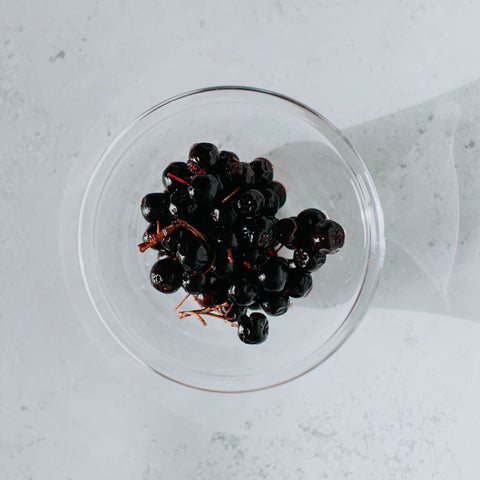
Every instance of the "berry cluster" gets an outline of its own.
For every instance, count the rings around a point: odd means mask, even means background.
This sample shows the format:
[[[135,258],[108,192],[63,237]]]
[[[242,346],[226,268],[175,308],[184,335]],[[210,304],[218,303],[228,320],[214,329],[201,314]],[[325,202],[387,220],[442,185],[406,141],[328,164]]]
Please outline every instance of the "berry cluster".
[[[312,288],[312,274],[326,262],[326,255],[337,252],[344,244],[345,233],[342,227],[316,208],[305,209],[295,217],[277,219],[275,215],[286,200],[286,190],[282,184],[273,180],[273,165],[266,158],[258,158],[249,163],[241,162],[236,154],[228,151],[219,151],[212,143],[197,143],[191,147],[187,162],[173,162],[165,168],[162,179],[165,190],[160,193],[148,193],[141,201],[141,213],[149,224],[138,247],[141,252],[151,248],[158,251],[158,257],[150,272],[150,282],[159,292],[172,293],[182,287],[188,295],[177,305],[176,310],[191,294],[201,308],[180,312],[179,317],[194,315],[205,324],[204,315],[221,318],[237,328],[239,339],[248,344],[260,344],[267,338],[269,325],[266,315],[255,310],[263,309],[266,314],[276,316],[286,313],[290,306],[291,299],[305,296]],[[293,251],[293,258],[288,259],[277,254],[283,245]]]

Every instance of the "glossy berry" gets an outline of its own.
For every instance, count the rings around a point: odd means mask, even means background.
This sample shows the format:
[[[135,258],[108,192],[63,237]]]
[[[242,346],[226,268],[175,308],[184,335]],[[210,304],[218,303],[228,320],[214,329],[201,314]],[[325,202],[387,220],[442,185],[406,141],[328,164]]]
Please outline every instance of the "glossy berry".
[[[148,226],[143,234],[142,241],[148,241],[152,236],[153,235],[157,233],[157,225],[155,224],[150,224]],[[165,250],[161,242],[160,242],[150,247],[154,250],[160,251],[164,251]],[[166,225],[164,225],[160,224],[161,228]]]
[[[255,175],[253,170],[249,164],[242,162],[233,162],[228,164],[223,177],[224,181],[224,187],[229,186],[230,188],[234,188],[238,187],[243,188],[248,188],[253,186],[255,181]]]
[[[264,342],[268,336],[269,328],[267,317],[263,314],[259,312],[254,312],[249,315],[251,316],[243,315],[238,321],[238,335],[241,341],[247,344],[260,344]]]
[[[246,314],[249,307],[240,306],[238,305],[234,305],[231,310],[229,316],[231,316],[232,317],[234,321],[238,322],[238,321],[242,316]]]
[[[271,247],[275,240],[275,233],[274,222],[268,217],[258,216],[251,220],[241,225],[240,225],[238,233],[239,240],[248,248],[249,247],[258,249]]]
[[[206,244],[200,239],[195,237],[190,240],[191,241],[179,243],[177,250],[177,258],[186,272],[203,272],[208,266],[210,262],[210,256]]]
[[[261,192],[255,189],[250,189],[239,195],[236,200],[234,204],[237,212],[241,216],[245,218],[252,218],[261,211],[264,207],[265,203],[265,199]]]
[[[169,192],[164,192],[160,193],[150,193],[144,196],[141,201],[141,210],[142,214],[146,221],[150,223],[154,223],[158,220],[162,221],[166,217],[170,216],[169,212],[170,196]]]
[[[184,290],[188,293],[196,295],[200,294],[205,288],[207,284],[207,277],[202,274],[195,274],[188,272],[184,272],[182,276],[182,286]]]
[[[179,264],[173,260],[169,259],[164,259],[156,262],[153,266],[150,273],[150,281],[152,286],[163,293],[173,293],[181,286],[183,270]]]
[[[295,238],[298,228],[295,218],[291,217],[292,218],[284,218],[279,220],[276,227],[276,240],[280,243],[291,249]]]
[[[290,303],[289,297],[285,295],[278,293],[269,292],[265,292],[262,296],[261,301],[261,306],[264,311],[269,315],[275,316],[279,316],[285,314],[288,310]]]
[[[188,192],[190,197],[198,204],[210,204],[215,198],[219,192],[221,184],[220,183],[216,176],[209,174],[200,174],[193,177],[188,188]]]
[[[307,233],[311,232],[312,228],[319,222],[324,220],[328,217],[321,211],[315,208],[310,208],[304,210],[298,214],[296,218],[297,224],[299,228],[303,233]]]
[[[308,272],[313,272],[319,269],[326,261],[326,254],[319,251],[311,251],[299,248],[294,251],[293,261],[296,267],[303,269]]]
[[[258,281],[261,287],[266,291],[275,292],[279,292],[283,290],[286,284],[289,273],[289,265],[286,259],[279,257],[271,257],[265,264],[261,266],[258,272]]]
[[[260,188],[269,186],[273,180],[273,166],[271,162],[265,158],[258,158],[253,161],[249,163],[255,174],[255,185]]]
[[[243,306],[248,306],[254,303],[258,297],[260,292],[260,287],[256,284],[244,278],[238,278],[233,282],[228,290],[228,297],[230,301],[238,305]]]
[[[193,216],[196,212],[197,208],[196,202],[191,198],[186,190],[179,190],[171,195],[170,200],[169,210],[173,218],[179,219],[178,218],[186,220]]]
[[[247,307],[245,307],[249,310],[259,310],[261,309],[261,305],[260,300],[256,300],[255,302]]]
[[[162,175],[162,181],[164,186],[169,193],[173,193],[179,190],[185,190],[189,184],[190,178],[190,172],[186,163],[182,162],[173,162],[168,165],[165,169]]]
[[[211,307],[219,305],[227,301],[227,289],[224,281],[215,279],[209,284],[207,284],[203,291],[198,295],[196,297],[197,302],[203,307]]]
[[[311,248],[316,251],[319,251],[326,254],[333,254],[343,247],[345,239],[345,232],[340,225],[332,220],[327,220],[323,222],[319,222],[312,230],[307,242]]]
[[[238,218],[238,214],[236,210],[231,202],[217,204],[211,211],[210,214],[211,219],[214,224],[229,228],[232,227]]]
[[[281,183],[277,181],[273,181],[270,186],[276,194],[279,200],[279,208],[280,208],[285,204],[287,197],[286,189],[285,188],[282,183]]]
[[[214,144],[202,142],[193,145],[190,150],[189,154],[188,163],[188,168],[193,174],[197,173],[203,169],[207,170],[214,166],[217,162],[219,155],[218,148]]]
[[[227,170],[230,164],[234,162],[239,162],[239,156],[232,152],[228,151],[221,150],[219,154],[216,164],[212,168],[212,170],[223,176]]]
[[[169,252],[171,252],[176,255],[177,248],[179,244],[187,240],[191,237],[190,233],[182,229],[178,229],[171,234],[165,238],[160,242],[162,248]]]
[[[211,233],[211,242],[213,248],[218,248],[220,247],[226,250],[229,249],[235,250],[238,246],[238,240],[236,235],[233,231],[226,228],[220,227],[216,227]]]
[[[182,312],[187,315],[207,315],[218,316],[237,325],[238,335],[243,342],[250,344],[262,343],[268,336],[268,319],[263,313],[249,311],[262,309],[268,315],[276,316],[284,314],[290,308],[290,299],[305,296],[312,287],[312,272],[320,268],[326,261],[326,254],[333,253],[343,246],[346,234],[341,226],[327,218],[324,213],[314,207],[304,210],[295,217],[276,219],[277,212],[286,202],[287,194],[284,185],[274,179],[274,170],[270,160],[260,157],[249,163],[241,162],[236,154],[225,150],[219,151],[214,144],[202,142],[191,146],[187,162],[172,162],[163,172],[164,193],[149,193],[141,200],[141,213],[149,223],[139,247],[140,252],[149,247],[158,251],[157,261],[152,268],[150,278],[152,285],[161,292],[170,293],[182,286],[187,293],[194,295],[201,309]],[[279,243],[294,250],[292,260],[280,257],[274,249]],[[152,246],[152,239],[162,228],[167,237]]]
[[[246,268],[256,270],[262,266],[267,262],[268,258],[266,251],[263,249],[257,249],[251,248],[253,249],[247,249],[242,251],[240,260],[241,260]]]
[[[162,248],[160,248],[159,250],[158,248],[157,260],[161,260],[170,259],[176,261],[176,257],[173,253],[166,250]]]
[[[285,289],[285,293],[294,298],[300,298],[304,296],[309,292],[312,287],[312,275],[304,270],[295,268],[290,270],[287,281]]]
[[[235,268],[235,264],[233,254],[231,249],[218,248],[215,252],[215,259],[211,269],[213,275],[219,278],[224,278],[232,274]]]
[[[276,214],[279,208],[279,201],[278,197],[273,190],[269,188],[266,188],[261,191],[265,199],[265,203],[262,211],[263,215],[272,216]]]

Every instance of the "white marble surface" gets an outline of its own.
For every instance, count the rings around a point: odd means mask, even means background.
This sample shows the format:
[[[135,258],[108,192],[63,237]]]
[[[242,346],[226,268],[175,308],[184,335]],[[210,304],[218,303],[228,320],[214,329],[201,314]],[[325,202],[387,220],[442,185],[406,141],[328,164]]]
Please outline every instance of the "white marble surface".
[[[188,479],[476,479],[479,471],[480,329],[476,288],[478,276],[478,181],[480,89],[479,4],[469,1],[364,1],[234,2],[96,1],[33,2],[6,0],[0,1],[0,281],[0,479],[44,480],[97,478]],[[372,310],[352,338],[322,367],[293,383],[264,392],[227,396],[199,392],[168,382],[136,363],[119,347],[93,315],[72,259],[64,278],[61,262],[75,255],[76,209],[90,169],[116,133],[137,114],[160,100],[190,88],[226,83],[260,86],[291,95],[320,111],[345,131],[364,156],[376,178],[387,215],[388,254],[384,277]],[[421,231],[419,245],[403,234],[410,223],[391,216],[400,209],[410,216],[414,229],[422,229],[420,213],[439,216],[435,231]],[[457,210],[455,226],[441,214],[453,204]],[[441,173],[442,183],[423,183]],[[406,194],[391,194],[403,184]]]

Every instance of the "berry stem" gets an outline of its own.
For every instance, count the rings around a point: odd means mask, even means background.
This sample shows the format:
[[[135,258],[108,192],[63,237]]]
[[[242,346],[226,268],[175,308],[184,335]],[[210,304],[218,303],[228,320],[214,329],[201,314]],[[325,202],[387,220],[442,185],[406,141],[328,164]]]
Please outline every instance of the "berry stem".
[[[207,238],[199,231],[194,227],[189,224],[183,220],[176,220],[171,224],[160,230],[158,221],[157,224],[157,233],[152,235],[150,239],[137,245],[140,252],[144,252],[144,251],[158,243],[171,234],[180,228],[184,228],[190,231],[197,237],[201,239],[208,245]]]
[[[233,326],[237,326],[233,318],[228,316],[233,306],[233,302],[230,306],[227,301],[225,303],[211,307],[205,307],[200,309],[194,310],[183,311],[178,313],[179,319],[192,315],[196,317],[206,326],[205,320],[200,315],[208,315],[217,318],[221,319]],[[224,314],[218,313],[219,309],[223,307],[227,307],[229,305],[229,308]],[[192,297],[196,300],[195,296]],[[179,305],[184,302],[182,301]]]
[[[166,173],[168,174],[165,176],[172,178],[172,179],[177,181],[183,184],[188,185],[189,185],[189,182],[170,173]]]
[[[187,294],[176,306],[173,311],[176,311],[187,299],[188,297],[189,299],[190,294]]]
[[[231,305],[227,302],[224,302],[224,303],[217,305],[211,308],[216,311],[220,311],[220,309],[225,307],[229,307]],[[227,314],[226,312],[225,314]]]
[[[236,187],[235,190],[234,190],[226,197],[221,201],[221,203],[225,203],[228,200],[235,194],[240,190],[240,187]]]
[[[234,303],[233,305],[233,302],[232,302],[225,313],[225,316],[228,316],[233,307]]]
[[[199,313],[199,311],[182,311],[184,312],[179,312],[178,317],[181,319],[187,316],[193,315],[194,316],[199,319],[204,326],[208,325],[207,324],[204,319],[203,319]],[[201,312],[204,313],[206,312]]]
[[[210,316],[224,320],[227,324],[228,323],[232,326],[237,326],[237,324],[229,317],[223,315],[217,314],[210,312],[206,312],[205,314]]]
[[[203,275],[207,274],[210,271],[214,264],[216,259],[216,252],[214,252],[212,261],[209,266],[205,271],[204,273],[203,271]]]

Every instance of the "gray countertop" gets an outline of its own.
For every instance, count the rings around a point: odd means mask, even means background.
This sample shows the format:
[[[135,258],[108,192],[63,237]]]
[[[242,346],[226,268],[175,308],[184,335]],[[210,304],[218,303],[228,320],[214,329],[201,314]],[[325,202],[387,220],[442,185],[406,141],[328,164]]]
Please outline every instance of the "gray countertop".
[[[480,272],[478,184],[480,88],[479,3],[465,1],[387,2],[378,1],[220,2],[113,1],[35,2],[4,0],[0,2],[0,281],[0,477],[6,480],[149,479],[428,479],[476,479],[480,465],[477,449],[480,426],[480,307],[476,293]],[[225,395],[192,390],[161,378],[130,358],[102,326],[89,303],[76,264],[77,209],[91,169],[117,133],[138,114],[167,97],[194,88],[221,84],[252,85],[282,92],[310,105],[343,129],[365,159],[377,183],[386,218],[387,248],[385,271],[371,310],[348,342],[322,366],[294,382],[263,392]],[[417,243],[405,231],[422,231],[422,217],[440,218],[423,231]]]

